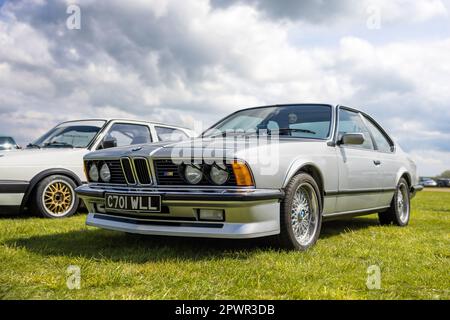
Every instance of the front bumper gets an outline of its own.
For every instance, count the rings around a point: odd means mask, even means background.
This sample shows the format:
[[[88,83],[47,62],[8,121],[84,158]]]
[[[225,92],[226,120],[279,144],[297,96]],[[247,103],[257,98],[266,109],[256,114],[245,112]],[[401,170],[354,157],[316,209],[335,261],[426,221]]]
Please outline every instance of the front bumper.
[[[132,233],[155,235],[223,238],[257,238],[276,234],[280,232],[279,220],[280,200],[284,195],[281,190],[263,189],[196,189],[197,190],[174,188],[140,188],[118,187],[95,185],[84,185],[76,189],[77,194],[82,198],[89,211],[87,225],[108,229]],[[110,193],[156,195],[161,195],[163,213],[151,214],[138,214],[131,212],[110,213],[104,211],[104,197],[106,192]],[[203,221],[199,219],[198,209],[223,209],[225,221]]]

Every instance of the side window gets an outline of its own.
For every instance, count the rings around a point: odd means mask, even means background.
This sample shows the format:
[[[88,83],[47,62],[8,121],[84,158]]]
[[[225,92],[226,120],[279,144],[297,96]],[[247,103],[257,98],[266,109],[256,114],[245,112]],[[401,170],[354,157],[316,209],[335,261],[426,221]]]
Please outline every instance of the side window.
[[[353,146],[356,147],[371,150],[375,149],[374,148],[371,137],[369,131],[362,120],[360,114],[355,112],[343,109],[339,109],[339,124],[338,135],[339,139],[343,135],[347,133],[362,133],[365,139],[364,143],[360,146]]]
[[[130,124],[117,123],[112,125],[107,134],[103,139],[103,143],[101,148],[116,147],[138,144],[151,143],[150,131],[148,127],[144,125]]]
[[[365,120],[369,129],[373,136],[376,144],[377,149],[382,152],[392,152],[392,146],[388,139],[378,128],[371,120],[365,117],[364,118]]]
[[[178,129],[165,127],[155,126],[155,129],[157,133],[158,139],[161,141],[180,141],[188,139],[189,137],[186,133],[181,130]]]

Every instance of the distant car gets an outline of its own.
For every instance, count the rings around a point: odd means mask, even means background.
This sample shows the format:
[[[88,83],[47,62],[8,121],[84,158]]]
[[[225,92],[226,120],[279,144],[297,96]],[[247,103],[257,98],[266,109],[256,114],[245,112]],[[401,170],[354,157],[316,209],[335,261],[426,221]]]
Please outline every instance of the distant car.
[[[438,179],[437,182],[438,187],[450,187],[450,179],[442,178],[444,179]]]
[[[6,151],[11,150],[20,149],[20,147],[15,141],[12,137],[6,136],[0,136],[0,151]]]
[[[93,150],[105,149],[120,146],[136,145],[162,141],[178,141],[190,138],[194,134],[191,130],[175,126],[171,126],[160,123],[117,119],[90,119],[61,123],[21,151],[13,152],[0,152],[0,213],[21,212],[24,208],[29,208],[45,217],[52,218],[60,218],[70,216],[78,209],[79,199],[74,192],[75,188],[85,182],[86,178],[83,169],[83,156]],[[111,167],[112,173],[123,170],[119,167]]]
[[[315,243],[320,234],[322,219],[336,219],[379,212],[380,223],[406,226],[410,220],[411,197],[424,187],[418,185],[416,165],[375,120],[363,112],[343,106],[299,104],[261,107],[241,110],[220,121],[197,139],[185,142],[143,145],[140,150],[130,147],[96,151],[86,155],[84,159],[89,183],[77,188],[77,193],[84,201],[89,211],[86,224],[101,228],[139,234],[212,238],[250,238],[276,236],[281,246],[290,249],[305,250]],[[123,171],[115,169],[122,162]],[[111,172],[98,177],[100,171]]]
[[[425,187],[436,187],[438,186],[437,182],[430,178],[421,178],[419,182],[419,184]]]

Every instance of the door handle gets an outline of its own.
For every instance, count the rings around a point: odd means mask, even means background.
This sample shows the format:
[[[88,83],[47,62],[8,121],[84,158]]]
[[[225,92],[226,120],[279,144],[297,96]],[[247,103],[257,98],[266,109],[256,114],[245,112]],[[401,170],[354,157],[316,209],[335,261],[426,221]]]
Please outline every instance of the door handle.
[[[380,166],[381,165],[381,161],[379,160],[374,160],[373,162],[376,166]]]

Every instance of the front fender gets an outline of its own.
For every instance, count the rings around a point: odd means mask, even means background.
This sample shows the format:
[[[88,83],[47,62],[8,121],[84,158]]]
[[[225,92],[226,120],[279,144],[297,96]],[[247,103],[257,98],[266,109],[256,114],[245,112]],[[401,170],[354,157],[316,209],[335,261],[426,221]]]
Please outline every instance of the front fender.
[[[282,187],[285,188],[289,182],[298,172],[302,170],[302,168],[309,167],[316,169],[320,176],[320,178],[323,182],[323,177],[322,173],[319,169],[312,161],[304,159],[297,159],[292,162],[287,171],[283,181]]]

